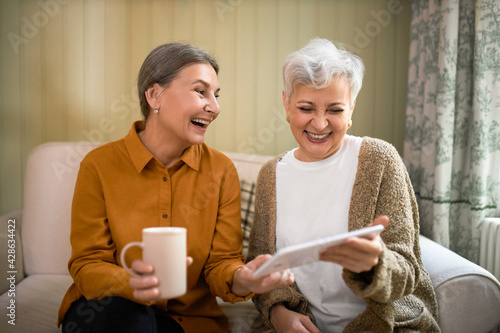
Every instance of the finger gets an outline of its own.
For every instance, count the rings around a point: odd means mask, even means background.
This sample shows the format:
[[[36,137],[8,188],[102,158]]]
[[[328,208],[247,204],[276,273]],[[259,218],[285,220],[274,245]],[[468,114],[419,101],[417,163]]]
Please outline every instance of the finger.
[[[382,246],[380,240],[374,240],[368,241],[364,239],[351,239],[347,243],[337,247],[337,248],[328,249],[325,254],[336,257],[348,257],[358,261],[370,260],[374,258],[378,258],[383,251]]]
[[[381,215],[374,219],[374,220],[371,225],[383,225],[385,229],[387,226],[389,222],[389,217],[386,215]]]
[[[152,274],[154,271],[154,267],[150,264],[138,259],[139,260],[134,260],[131,267],[133,271],[139,274]]]
[[[149,276],[144,276],[138,277],[132,276],[129,280],[129,284],[131,288],[139,290],[154,288],[154,287],[158,286],[158,279],[156,276],[152,275],[147,275]]]
[[[377,265],[379,260],[378,256],[373,256],[358,258],[353,257],[353,256],[337,254],[331,258],[334,262],[351,271],[358,273],[371,270],[375,266]]]
[[[369,240],[367,239],[355,237],[349,239],[345,241],[343,248],[339,249],[341,252],[346,253],[352,252],[354,255],[365,256],[363,255],[372,256],[378,256],[382,253],[383,249],[382,240],[379,235],[374,238]]]
[[[143,301],[150,301],[156,299],[159,295],[159,289],[157,288],[152,288],[150,289],[138,290],[134,290],[133,295],[136,298]]]
[[[350,244],[344,244],[327,250],[320,254],[320,260],[332,262],[338,264],[347,269],[358,273],[364,271],[368,271],[378,264],[380,254],[382,250],[379,250],[375,248],[368,250],[358,245],[354,246]],[[361,240],[362,242],[367,240]]]
[[[251,269],[256,269],[259,267],[272,257],[270,254],[266,254],[264,255],[260,255],[258,256],[248,263],[247,264],[246,266]]]
[[[281,276],[279,282],[279,284],[284,286],[292,284],[294,281],[294,276],[292,272],[288,269],[285,270],[281,272]]]
[[[314,333],[320,333],[320,331],[312,322],[309,317],[305,316],[304,315],[301,319],[301,322],[305,329],[307,329],[307,332]]]

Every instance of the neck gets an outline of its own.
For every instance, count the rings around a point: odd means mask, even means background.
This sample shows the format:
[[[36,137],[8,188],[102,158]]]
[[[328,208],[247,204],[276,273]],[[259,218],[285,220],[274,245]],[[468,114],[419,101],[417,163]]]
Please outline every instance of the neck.
[[[176,162],[181,156],[187,147],[181,147],[180,145],[176,145],[174,140],[160,130],[158,125],[154,125],[148,120],[144,130],[138,133],[139,138],[145,146],[152,154],[155,157],[164,165],[168,168]]]

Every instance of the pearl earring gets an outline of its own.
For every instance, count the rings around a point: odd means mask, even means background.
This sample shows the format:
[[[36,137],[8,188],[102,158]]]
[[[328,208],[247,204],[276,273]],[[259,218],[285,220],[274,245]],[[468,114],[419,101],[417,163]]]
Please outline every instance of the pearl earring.
[[[348,127],[349,129],[352,125],[352,121],[353,120],[349,119],[348,123]]]
[[[153,112],[156,114],[159,112],[158,108],[157,110],[156,108]]]

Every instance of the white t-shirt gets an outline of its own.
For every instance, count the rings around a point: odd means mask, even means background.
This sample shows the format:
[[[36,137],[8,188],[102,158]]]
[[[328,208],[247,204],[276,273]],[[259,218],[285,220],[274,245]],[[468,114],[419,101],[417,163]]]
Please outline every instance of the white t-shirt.
[[[296,159],[294,155],[295,149],[289,152],[278,162],[276,173],[277,207],[276,238],[276,249],[312,240],[342,233],[348,231],[348,214],[352,190],[356,174],[359,154],[362,138],[346,135],[340,150],[329,158],[315,162],[303,162]],[[365,310],[366,304],[364,300],[353,293],[345,284],[341,277],[342,266],[327,262],[318,262],[292,269],[298,286],[308,301],[319,328],[322,332],[341,332],[350,321]]]

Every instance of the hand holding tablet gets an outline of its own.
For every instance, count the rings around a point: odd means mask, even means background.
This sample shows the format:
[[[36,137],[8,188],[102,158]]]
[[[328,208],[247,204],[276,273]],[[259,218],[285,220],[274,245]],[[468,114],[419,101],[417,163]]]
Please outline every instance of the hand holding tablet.
[[[319,254],[331,246],[341,244],[345,239],[353,237],[361,237],[369,239],[372,239],[383,231],[384,227],[382,224],[373,226],[345,233],[290,246],[279,250],[267,261],[263,264],[254,272],[253,276],[258,277],[265,276],[274,272],[319,261]]]

